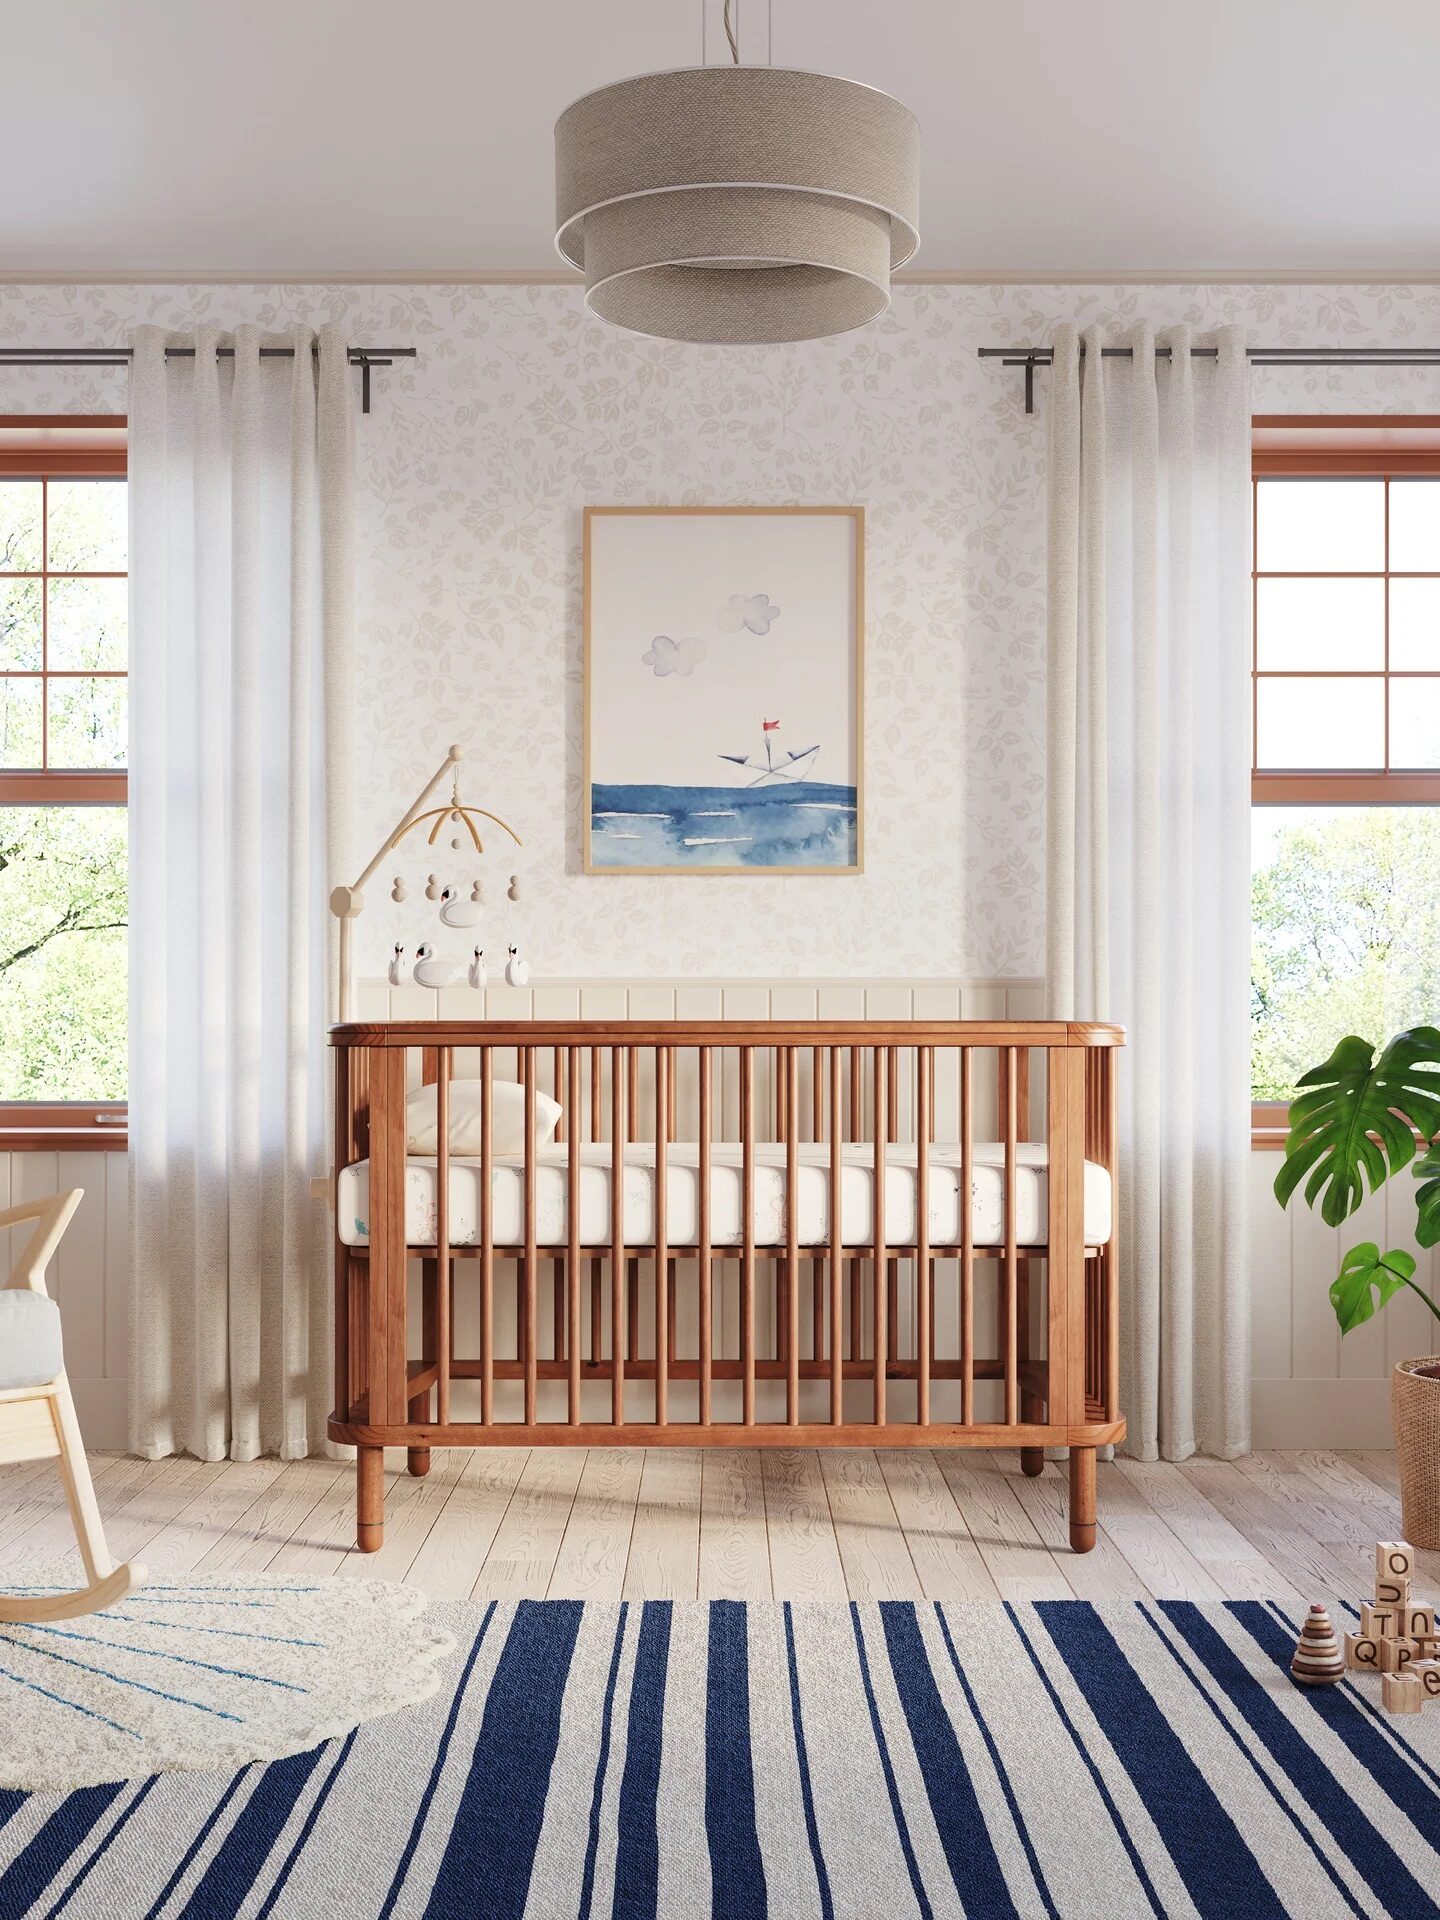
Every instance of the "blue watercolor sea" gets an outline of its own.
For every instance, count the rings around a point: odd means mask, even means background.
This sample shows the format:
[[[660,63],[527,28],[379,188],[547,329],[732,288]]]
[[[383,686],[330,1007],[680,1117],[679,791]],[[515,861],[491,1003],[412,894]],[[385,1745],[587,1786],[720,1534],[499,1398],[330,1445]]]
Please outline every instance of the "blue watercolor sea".
[[[694,868],[748,866],[758,869],[801,866],[849,868],[856,865],[857,833],[856,788],[816,782],[794,782],[752,788],[591,784],[591,864],[601,868]]]

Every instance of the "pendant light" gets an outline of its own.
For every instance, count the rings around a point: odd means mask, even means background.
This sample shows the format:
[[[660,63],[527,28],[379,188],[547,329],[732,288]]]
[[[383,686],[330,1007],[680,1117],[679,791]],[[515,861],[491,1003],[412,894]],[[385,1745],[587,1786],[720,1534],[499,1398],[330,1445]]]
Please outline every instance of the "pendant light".
[[[751,345],[828,337],[864,325],[889,308],[891,272],[910,259],[918,246],[918,126],[912,114],[887,93],[852,81],[798,70],[741,64],[728,0],[723,19],[733,63],[647,74],[598,89],[567,107],[556,124],[557,249],[586,277],[586,304],[597,316],[636,333],[695,343]]]

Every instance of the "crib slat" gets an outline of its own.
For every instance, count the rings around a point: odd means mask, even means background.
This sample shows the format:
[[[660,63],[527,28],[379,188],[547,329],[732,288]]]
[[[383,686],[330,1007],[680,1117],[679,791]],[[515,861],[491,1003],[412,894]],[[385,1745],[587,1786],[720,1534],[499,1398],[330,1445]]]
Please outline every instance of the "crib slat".
[[[628,1049],[616,1047],[611,1052],[612,1075],[611,1098],[612,1111],[611,1248],[611,1280],[612,1424],[624,1426],[626,1287],[626,1263],[624,1255],[624,1151],[626,1139],[626,1112],[625,1083],[621,1067],[627,1065]]]
[[[567,1203],[568,1249],[566,1268],[568,1283],[568,1419],[572,1425],[580,1423],[581,1409],[580,1206],[580,1160],[581,1130],[579,1122],[580,1085],[580,1049],[572,1047],[567,1050],[569,1109],[574,1117],[567,1133]]]
[[[488,1425],[493,1422],[494,1342],[494,1265],[492,1193],[493,1171],[492,1134],[493,1078],[492,1048],[487,1045],[481,1048],[481,1244],[480,1268],[482,1369],[481,1380],[481,1423]]]
[[[784,1075],[786,1091],[786,1224],[787,1236],[786,1267],[787,1355],[788,1365],[786,1389],[787,1425],[799,1425],[799,1305],[798,1184],[798,1050],[791,1045],[784,1050]]]
[[[849,1325],[849,1357],[852,1361],[862,1359],[862,1317],[861,1284],[862,1269],[858,1256],[851,1264],[851,1279]],[[860,1049],[852,1044],[849,1059],[850,1081],[850,1139],[853,1144],[862,1141],[862,1093]]]
[[[703,1428],[711,1425],[713,1317],[710,1190],[711,1174],[712,1090],[712,1055],[709,1047],[701,1046],[698,1050],[699,1217],[698,1226],[699,1355],[700,1376],[699,1393],[699,1423]]]
[[[888,1265],[885,1236],[885,1177],[887,1166],[886,1115],[888,1111],[888,1050],[878,1046],[873,1049],[874,1105],[873,1212],[872,1232],[874,1262],[873,1281],[873,1349],[874,1369],[873,1420],[878,1427],[886,1422],[886,1373],[889,1337],[888,1316]]]
[[[452,1048],[437,1048],[436,1102],[437,1110],[436,1297],[435,1314],[437,1375],[437,1423],[448,1424],[450,1413],[451,1307],[451,1263],[449,1239],[449,1098],[453,1059]]]
[[[538,1275],[537,1227],[535,1209],[535,1141],[536,1049],[527,1045],[522,1050],[524,1101],[524,1296],[523,1310],[524,1416],[526,1425],[534,1425],[536,1416],[538,1341],[537,1283]]]
[[[961,1420],[967,1425],[974,1421],[974,1274],[973,1209],[974,1168],[973,1163],[973,1082],[971,1048],[963,1045],[960,1049],[961,1165],[961,1285]]]
[[[1017,1347],[1018,1308],[1017,1295],[1018,1271],[1016,1205],[1016,1151],[1018,1127],[1018,1068],[1017,1049],[1005,1048],[1006,1066],[1004,1081],[1004,1217],[1003,1310],[1005,1375],[1004,1380],[1004,1419],[1006,1424],[1014,1424],[1018,1417],[1018,1380]]]
[[[837,1045],[829,1050],[830,1133],[829,1186],[830,1282],[829,1332],[831,1373],[830,1421],[837,1426],[843,1423],[843,1372],[842,1337],[844,1245],[841,1209],[843,1150],[841,1080],[840,1076],[841,1050]]]
[[[756,1273],[754,1195],[754,1068],[753,1049],[746,1044],[740,1048],[740,1109],[742,1148],[742,1242],[740,1336],[743,1374],[742,1391],[742,1422],[748,1427],[755,1422],[755,1280]]]
[[[917,1399],[917,1420],[920,1425],[930,1424],[930,1389],[932,1301],[933,1280],[929,1247],[929,1149],[931,1116],[932,1050],[923,1046],[916,1048],[916,1128],[917,1150],[916,1189],[916,1315],[918,1362]]]
[[[670,1331],[669,1312],[667,1220],[668,1136],[670,1105],[670,1058],[668,1049],[662,1046],[655,1049],[655,1126],[654,1275],[655,1423],[660,1426],[668,1425],[668,1372]]]

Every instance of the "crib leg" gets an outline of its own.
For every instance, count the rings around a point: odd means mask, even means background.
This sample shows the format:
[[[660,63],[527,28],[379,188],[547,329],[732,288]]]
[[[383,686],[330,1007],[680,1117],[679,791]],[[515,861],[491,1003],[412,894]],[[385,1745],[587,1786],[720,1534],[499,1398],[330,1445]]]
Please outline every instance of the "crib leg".
[[[1096,1449],[1092,1446],[1072,1446],[1069,1455],[1069,1537],[1072,1550],[1082,1554],[1094,1549],[1096,1533]]]
[[[375,1552],[381,1547],[383,1539],[384,1495],[384,1453],[382,1447],[361,1445],[357,1450],[357,1548],[363,1552]]]
[[[1044,1449],[1036,1447],[1021,1447],[1020,1452],[1020,1461],[1022,1473],[1028,1477],[1039,1477],[1044,1471]]]
[[[412,1447],[407,1450],[407,1466],[409,1474],[415,1477],[422,1477],[430,1472],[431,1462],[431,1449],[427,1447]]]

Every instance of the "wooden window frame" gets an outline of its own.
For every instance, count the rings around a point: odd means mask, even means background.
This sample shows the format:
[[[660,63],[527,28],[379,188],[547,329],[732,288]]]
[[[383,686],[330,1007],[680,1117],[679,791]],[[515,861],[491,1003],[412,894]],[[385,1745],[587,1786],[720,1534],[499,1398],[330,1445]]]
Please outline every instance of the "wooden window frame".
[[[1258,440],[1252,451],[1252,806],[1440,805],[1440,771],[1269,771],[1258,769],[1258,583],[1262,576],[1257,564],[1258,481],[1265,478],[1284,477],[1401,479],[1418,476],[1440,476],[1440,416],[1257,416],[1253,423]],[[1286,1102],[1251,1102],[1252,1146],[1257,1150],[1281,1150],[1286,1136]],[[1386,580],[1385,726],[1388,758],[1389,703],[1388,602],[1389,565],[1387,488],[1385,568],[1376,576]],[[1410,433],[1434,444],[1386,444],[1381,436]],[[1298,442],[1292,445],[1265,445],[1267,434]],[[1345,575],[1317,574],[1288,577],[1337,578]],[[1440,678],[1440,674],[1396,676]]]
[[[126,478],[128,474],[128,448],[113,444],[117,432],[127,429],[126,415],[0,416],[0,479]],[[128,1102],[0,1101],[0,1153],[23,1151],[124,1151],[128,1145]],[[0,805],[127,806],[129,773],[102,770],[49,769],[0,772]],[[35,433],[35,444],[6,444],[7,435]],[[40,579],[49,577],[49,553],[42,550]],[[63,436],[58,444],[45,444],[41,436],[53,432]],[[126,577],[114,572],[80,577]],[[86,433],[94,433],[94,444],[85,445]],[[121,677],[101,674],[76,677]]]

